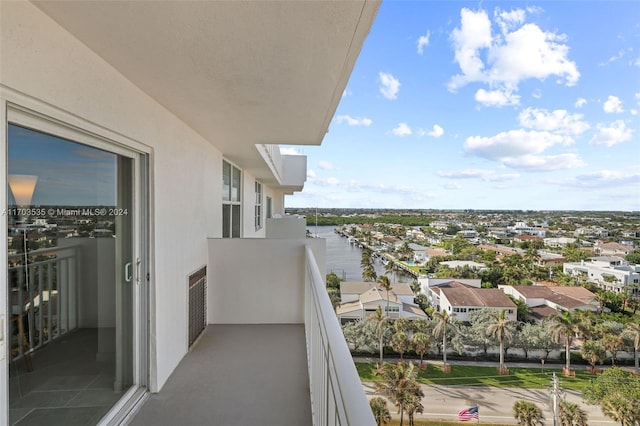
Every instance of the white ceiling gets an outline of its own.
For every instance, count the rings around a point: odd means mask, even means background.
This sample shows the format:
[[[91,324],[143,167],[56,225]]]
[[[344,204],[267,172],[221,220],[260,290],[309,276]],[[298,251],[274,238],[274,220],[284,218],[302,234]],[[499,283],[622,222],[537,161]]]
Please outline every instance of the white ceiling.
[[[222,150],[226,157],[263,178],[269,173],[254,144],[319,145],[323,139],[379,5],[379,1],[363,0],[328,1],[259,1],[35,1],[38,7],[149,95]]]

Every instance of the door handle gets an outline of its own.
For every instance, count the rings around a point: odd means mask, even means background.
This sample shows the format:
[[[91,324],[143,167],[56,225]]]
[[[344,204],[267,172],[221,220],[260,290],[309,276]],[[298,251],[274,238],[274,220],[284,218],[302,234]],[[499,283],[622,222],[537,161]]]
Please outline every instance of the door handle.
[[[125,265],[125,282],[131,282],[132,278],[131,270],[132,264],[131,262],[127,262]]]

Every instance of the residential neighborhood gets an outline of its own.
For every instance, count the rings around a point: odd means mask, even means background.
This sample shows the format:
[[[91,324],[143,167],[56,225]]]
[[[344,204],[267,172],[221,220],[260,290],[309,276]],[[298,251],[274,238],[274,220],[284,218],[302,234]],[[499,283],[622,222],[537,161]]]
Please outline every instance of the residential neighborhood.
[[[366,368],[367,353],[383,378],[394,359],[419,359],[416,377],[425,380],[435,373],[423,373],[422,369],[436,369],[435,374],[448,374],[466,361],[495,366],[498,376],[518,375],[518,367],[538,368],[542,375],[555,369],[566,378],[590,382],[600,373],[615,374],[618,365],[629,373],[639,374],[638,357],[639,348],[634,333],[640,327],[638,274],[640,270],[640,254],[638,234],[640,215],[617,213],[607,216],[556,212],[546,215],[545,220],[528,218],[542,213],[470,212],[361,212],[337,215],[330,211],[318,213],[323,227],[331,230],[347,250],[361,252],[360,268],[362,281],[343,280],[333,271],[327,277],[328,292],[359,371]],[[584,391],[577,405],[586,411],[589,392]],[[404,363],[394,375],[409,367]],[[369,377],[360,375],[364,385]]]

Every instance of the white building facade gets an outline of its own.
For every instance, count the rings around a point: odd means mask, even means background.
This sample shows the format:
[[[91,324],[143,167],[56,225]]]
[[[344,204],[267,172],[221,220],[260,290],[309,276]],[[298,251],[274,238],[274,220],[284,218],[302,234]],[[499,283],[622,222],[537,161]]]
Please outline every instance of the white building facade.
[[[321,336],[338,336],[339,325],[318,320],[317,309],[326,309],[327,300],[312,291],[324,278],[324,248],[321,241],[308,241],[295,230],[304,228],[297,219],[283,223],[285,195],[302,190],[306,177],[306,156],[281,154],[279,145],[319,145],[324,137],[380,3],[365,0],[349,2],[307,2],[283,7],[273,2],[0,2],[0,166],[5,183],[25,174],[25,168],[11,155],[24,144],[49,141],[50,163],[63,151],[85,153],[82,169],[96,175],[101,157],[109,166],[109,206],[114,212],[117,238],[99,238],[81,243],[76,237],[65,240],[74,247],[55,250],[57,275],[42,273],[48,266],[29,257],[10,254],[6,244],[1,244],[0,255],[9,266],[0,272],[0,322],[2,326],[0,384],[0,424],[10,424],[20,413],[9,410],[21,398],[9,376],[9,368],[20,368],[31,355],[34,373],[44,373],[36,358],[54,346],[16,329],[19,323],[31,328],[48,320],[56,322],[54,339],[64,339],[92,330],[109,330],[98,336],[93,359],[113,360],[114,372],[109,385],[118,396],[96,422],[107,425],[124,423],[150,393],[160,392],[191,346],[192,305],[197,304],[204,324],[304,324],[309,334],[318,327],[330,331]],[[326,360],[327,340],[308,341],[309,377],[315,414],[329,411],[315,405],[338,400],[334,417],[344,424],[373,424],[365,396],[353,391],[356,401],[340,408],[336,388],[319,388],[315,358]],[[41,173],[29,197],[32,206],[54,206],[57,200],[42,196],[56,176]],[[20,205],[18,186],[0,185],[3,212],[10,208],[9,199]],[[348,376],[359,386],[356,373],[330,360],[338,381]],[[58,310],[49,305],[48,318],[34,312],[33,306],[58,299]],[[190,288],[206,276],[206,289],[193,301]],[[9,224],[3,219],[0,230],[4,238],[9,238]],[[100,188],[83,188],[97,199]],[[246,304],[241,313],[230,302]],[[70,169],[58,163],[57,174]]]
[[[638,289],[640,285],[640,265],[631,265],[622,258],[615,256],[602,256],[588,259],[579,263],[565,263],[562,270],[565,274],[584,278],[587,281],[593,283],[606,290],[621,293],[628,290],[634,293],[638,293]]]

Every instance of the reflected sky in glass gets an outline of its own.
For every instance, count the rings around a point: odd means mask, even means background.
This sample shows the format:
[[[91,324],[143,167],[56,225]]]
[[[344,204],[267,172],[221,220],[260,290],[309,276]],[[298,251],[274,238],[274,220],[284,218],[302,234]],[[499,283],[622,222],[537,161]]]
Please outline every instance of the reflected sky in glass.
[[[45,205],[68,206],[116,205],[116,185],[117,155],[108,152],[46,134],[10,124],[8,128],[8,173],[34,175],[39,176],[32,200],[32,206]],[[10,206],[16,204],[10,190],[8,190]]]

